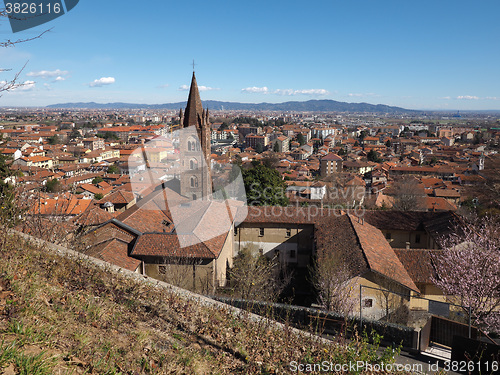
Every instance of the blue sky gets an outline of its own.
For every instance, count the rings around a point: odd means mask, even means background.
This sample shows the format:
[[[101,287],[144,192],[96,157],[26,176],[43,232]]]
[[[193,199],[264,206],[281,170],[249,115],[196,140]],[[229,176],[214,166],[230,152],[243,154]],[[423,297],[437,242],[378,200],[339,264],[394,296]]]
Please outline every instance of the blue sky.
[[[65,15],[37,28],[14,34],[5,18],[0,21],[0,40],[34,37],[48,28],[52,28],[42,38],[0,50],[0,67],[18,70],[28,61],[20,77],[21,81],[30,83],[21,89],[6,93],[0,98],[0,106],[41,106],[55,103],[85,101],[106,102],[127,102],[151,104],[182,101],[188,96],[184,89],[190,82],[193,58],[202,99],[247,102],[280,102],[292,100],[329,99],[351,102],[379,103],[417,109],[500,110],[500,2],[496,0],[467,1],[453,0],[397,0],[249,1],[204,1],[152,0],[143,2],[122,0],[80,0],[79,4]],[[0,72],[0,81],[9,79],[13,72]]]

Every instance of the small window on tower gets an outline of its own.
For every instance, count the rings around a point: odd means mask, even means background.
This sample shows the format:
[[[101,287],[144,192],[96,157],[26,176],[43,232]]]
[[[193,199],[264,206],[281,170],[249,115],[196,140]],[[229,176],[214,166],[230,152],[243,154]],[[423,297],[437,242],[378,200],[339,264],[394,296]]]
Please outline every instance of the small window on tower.
[[[259,228],[259,236],[264,236],[264,228]]]
[[[198,187],[198,180],[196,176],[192,176],[190,180],[191,182],[191,187]]]
[[[364,307],[367,308],[371,308],[373,305],[373,300],[369,298],[365,299],[364,300]]]
[[[420,240],[420,234],[416,234],[415,239],[415,243],[420,243],[421,238]]]
[[[292,229],[288,228],[286,230],[286,237],[291,237],[291,230]]]
[[[158,273],[162,275],[166,274],[167,270],[167,267],[164,265],[159,265],[158,268]]]

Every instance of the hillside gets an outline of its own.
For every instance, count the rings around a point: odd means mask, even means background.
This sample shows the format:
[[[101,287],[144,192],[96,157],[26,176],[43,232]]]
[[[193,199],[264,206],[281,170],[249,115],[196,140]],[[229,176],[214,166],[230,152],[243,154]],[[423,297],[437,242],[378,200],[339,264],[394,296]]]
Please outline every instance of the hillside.
[[[328,342],[306,334],[299,334],[287,325],[281,326],[265,320],[250,319],[247,313],[233,314],[230,309],[205,304],[147,282],[135,280],[111,269],[99,267],[85,259],[77,259],[61,255],[52,250],[29,244],[19,237],[8,235],[2,229],[0,237],[0,373],[11,374],[91,373],[96,374],[123,374],[214,373],[225,374],[280,373],[289,372],[291,360],[303,363],[365,361],[374,362],[382,360],[364,340]]]
[[[367,103],[353,103],[341,102],[333,100],[326,100],[292,101],[280,103],[249,103],[227,102],[207,100],[203,101],[204,107],[213,110],[240,110],[263,111],[300,111],[323,112],[338,112],[381,113],[401,114],[402,113],[415,113],[420,112],[412,110],[380,104],[375,105]],[[77,103],[63,103],[50,105],[46,108],[71,109],[83,108],[90,109],[169,109],[177,110],[186,106],[186,102],[158,104],[151,105],[149,104],[125,103],[119,102],[111,103],[79,102]]]

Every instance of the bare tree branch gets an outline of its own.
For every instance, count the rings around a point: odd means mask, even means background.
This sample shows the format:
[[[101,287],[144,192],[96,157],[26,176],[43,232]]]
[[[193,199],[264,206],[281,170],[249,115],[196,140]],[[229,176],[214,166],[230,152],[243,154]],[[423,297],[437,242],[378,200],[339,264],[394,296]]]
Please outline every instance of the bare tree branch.
[[[352,293],[352,287],[350,280],[352,277],[345,260],[332,252],[326,251],[322,251],[317,254],[314,264],[314,266],[311,270],[312,282],[318,294],[318,301],[325,309],[347,316],[352,313],[356,302]]]
[[[18,83],[19,78],[21,74],[25,68],[28,62],[26,62],[22,68],[15,74],[13,78],[6,80],[0,80],[0,93],[13,90],[17,88],[28,84],[26,83]],[[31,38],[12,40],[8,39],[0,42],[0,48],[14,47],[15,45],[35,40],[40,38],[46,33],[53,29],[49,29],[44,31],[38,35]],[[0,17],[8,17],[5,9],[0,10]],[[0,72],[7,72],[13,70],[6,68],[0,68]]]
[[[31,38],[23,39],[12,40],[8,39],[0,42],[0,48],[14,47],[17,44],[23,43],[35,40],[40,38],[46,33],[52,30],[52,28],[47,30],[46,30],[36,36]]]
[[[17,83],[18,78],[25,68],[28,62],[27,61],[24,65],[15,75],[10,81],[0,81],[0,93],[6,91],[12,90],[19,87],[26,85],[26,83]],[[0,71],[10,71],[13,69],[0,69]],[[1,94],[0,97],[2,96]]]

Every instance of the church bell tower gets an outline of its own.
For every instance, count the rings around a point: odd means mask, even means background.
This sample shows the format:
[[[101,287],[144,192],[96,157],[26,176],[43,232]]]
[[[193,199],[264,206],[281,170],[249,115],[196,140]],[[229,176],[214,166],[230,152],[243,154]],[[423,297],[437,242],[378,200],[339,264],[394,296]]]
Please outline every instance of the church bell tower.
[[[180,194],[193,200],[208,200],[212,192],[212,184],[210,170],[211,140],[211,133],[208,110],[203,109],[194,71],[186,107],[184,113],[180,112],[180,164],[181,162]]]

